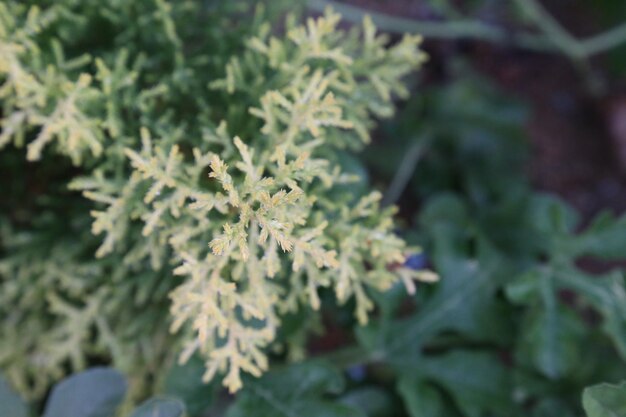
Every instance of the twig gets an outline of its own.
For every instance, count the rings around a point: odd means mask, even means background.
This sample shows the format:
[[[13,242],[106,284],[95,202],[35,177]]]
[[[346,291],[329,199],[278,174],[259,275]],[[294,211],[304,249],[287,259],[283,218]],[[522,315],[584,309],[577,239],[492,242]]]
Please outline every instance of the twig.
[[[588,57],[617,47],[626,42],[626,23],[605,32],[582,41],[581,40],[582,47],[586,53]]]
[[[546,34],[548,39],[550,39],[566,54],[575,59],[581,60],[614,48],[626,42],[626,23],[620,25],[603,33],[581,40],[578,39],[568,32],[537,0],[516,0],[518,7],[530,17],[536,26]]]
[[[447,39],[465,38],[488,41],[493,43],[512,44],[529,49],[540,50],[554,50],[553,46],[542,37],[530,34],[511,34],[500,28],[474,20],[458,20],[447,22],[438,22],[410,19],[392,16],[374,11],[365,10],[358,7],[330,0],[307,0],[307,5],[312,11],[321,12],[329,6],[341,14],[348,22],[359,23],[365,15],[369,15],[377,26],[382,30],[393,33],[403,33],[407,32],[418,33],[428,38]]]
[[[381,204],[387,206],[395,203],[403,193],[415,170],[417,164],[423,155],[426,147],[425,140],[421,138],[414,142],[406,153],[398,169],[397,170],[391,183],[385,194]]]
[[[568,31],[548,12],[538,0],[516,0],[517,5],[561,52],[569,58],[585,80],[590,91],[596,95],[604,93],[606,89],[604,82],[593,71],[589,61],[589,57],[615,47],[626,41],[626,23],[605,33],[583,40],[579,40]]]
[[[581,40],[577,39],[561,26],[548,12],[542,5],[535,0],[516,0],[519,7],[531,18],[533,22],[543,33],[542,35],[523,33],[510,33],[504,29],[475,20],[458,20],[439,22],[409,19],[367,10],[351,5],[332,0],[307,0],[307,5],[309,9],[320,12],[329,6],[342,14],[346,20],[357,23],[366,15],[370,15],[372,19],[382,30],[393,33],[401,33],[406,32],[419,33],[429,38],[442,39],[453,39],[460,38],[481,40],[502,44],[509,44],[527,49],[546,51],[559,51],[571,57],[579,60],[590,57],[614,48],[626,42],[626,23],[595,36]]]
[[[518,6],[547,37],[552,42],[563,52],[573,58],[582,60],[585,56],[585,52],[581,47],[578,41],[567,30],[563,28],[549,12],[536,0],[515,0]]]

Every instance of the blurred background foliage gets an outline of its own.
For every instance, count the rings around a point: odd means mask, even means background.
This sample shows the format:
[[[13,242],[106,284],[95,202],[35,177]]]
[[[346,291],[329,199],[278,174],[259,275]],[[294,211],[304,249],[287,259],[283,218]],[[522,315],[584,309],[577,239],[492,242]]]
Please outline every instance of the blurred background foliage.
[[[399,286],[384,294],[372,294],[378,302],[377,319],[365,327],[357,327],[349,308],[332,305],[332,294],[325,294],[324,322],[308,322],[306,312],[286,319],[282,332],[314,331],[308,342],[311,360],[288,366],[277,352],[274,370],[259,380],[251,379],[233,400],[217,387],[201,384],[202,362],[194,361],[172,368],[160,395],[182,399],[190,416],[283,416],[544,417],[625,415],[626,391],[620,382],[626,380],[626,218],[620,216],[626,204],[624,162],[619,156],[626,144],[626,133],[614,127],[626,121],[626,45],[623,41],[626,4],[623,0],[534,2],[560,24],[534,20],[517,1],[470,0],[356,0],[333,2],[312,0],[297,5],[310,14],[331,3],[349,19],[360,19],[360,13],[379,13],[378,25],[395,32],[406,29],[385,24],[412,21],[416,32],[423,28],[430,58],[426,71],[413,81],[413,93],[396,118],[380,125],[373,144],[358,156],[338,155],[345,170],[361,175],[361,182],[348,191],[358,195],[373,186],[385,191],[384,202],[400,206],[399,235],[425,248],[425,255],[411,261],[430,266],[442,276],[437,286],[421,286],[411,298]],[[588,54],[576,55],[560,29],[582,40],[613,29],[610,47]],[[23,162],[2,152],[2,165]],[[522,34],[537,36],[528,45],[518,44]],[[486,28],[494,28],[505,37],[493,41]],[[16,202],[0,199],[0,208],[14,207]],[[11,410],[11,402],[0,401],[0,411]],[[0,396],[15,396],[0,384]],[[27,186],[12,181],[10,187]],[[37,173],[48,178],[56,173]]]

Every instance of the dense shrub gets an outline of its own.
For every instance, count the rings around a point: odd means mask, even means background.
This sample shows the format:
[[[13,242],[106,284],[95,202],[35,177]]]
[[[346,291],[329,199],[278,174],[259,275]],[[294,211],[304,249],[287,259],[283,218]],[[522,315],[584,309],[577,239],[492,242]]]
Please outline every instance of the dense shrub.
[[[263,8],[231,10],[226,6],[156,0],[135,2],[59,1],[36,5],[11,1],[0,4],[2,131],[0,145],[24,148],[29,165],[42,177],[25,183],[23,162],[8,169],[9,186],[23,189],[6,193],[10,210],[3,224],[2,291],[1,365],[17,388],[37,396],[68,370],[79,370],[98,356],[141,380],[158,375],[160,365],[179,352],[184,363],[196,351],[206,359],[206,382],[221,372],[231,393],[241,388],[241,371],[258,376],[268,368],[267,348],[288,345],[288,355],[298,358],[307,325],[277,341],[282,316],[307,308],[320,309],[319,289],[330,286],[341,304],[354,297],[358,322],[365,323],[373,305],[366,288],[385,290],[403,276],[408,286],[420,273],[401,266],[407,252],[404,242],[393,234],[392,210],[379,210],[377,192],[362,195],[348,191],[351,183],[359,180],[342,168],[341,154],[367,145],[374,118],[393,115],[392,97],[408,97],[401,78],[419,67],[424,58],[418,37],[408,36],[391,46],[366,18],[361,29],[346,31],[338,27],[340,17],[332,12],[302,24],[289,15],[282,30],[273,31]],[[392,263],[401,265],[393,273],[388,268]],[[15,150],[3,158],[15,160]],[[75,168],[54,154],[65,156]]]

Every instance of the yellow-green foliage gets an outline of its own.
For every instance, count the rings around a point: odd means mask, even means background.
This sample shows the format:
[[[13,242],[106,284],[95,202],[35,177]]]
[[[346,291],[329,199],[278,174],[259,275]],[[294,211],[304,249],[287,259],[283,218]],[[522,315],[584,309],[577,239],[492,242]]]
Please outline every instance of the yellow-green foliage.
[[[26,159],[45,165],[49,149],[70,157],[81,169],[70,180],[70,189],[82,191],[92,207],[75,194],[65,195],[73,209],[46,206],[30,214],[41,220],[21,222],[5,217],[0,264],[0,365],[19,389],[37,396],[70,365],[71,370],[83,367],[91,356],[105,356],[140,381],[178,354],[182,361],[198,352],[206,361],[206,381],[219,374],[231,392],[240,389],[242,371],[257,376],[268,368],[267,349],[273,344],[297,345],[276,337],[283,316],[303,308],[320,309],[320,288],[331,288],[340,304],[354,298],[355,316],[364,324],[373,306],[368,290],[385,290],[402,278],[410,289],[419,272],[389,266],[404,263],[406,245],[393,233],[392,210],[379,208],[380,193],[358,196],[348,191],[355,177],[342,172],[337,149],[358,149],[368,142],[374,118],[393,115],[393,98],[408,95],[402,78],[423,63],[418,37],[407,36],[391,46],[367,18],[361,27],[346,31],[339,28],[339,16],[330,11],[301,25],[293,15],[287,18],[282,31],[275,30],[267,20],[270,13],[259,7],[253,18],[245,10],[201,9],[197,2],[138,1],[67,1],[47,2],[40,8],[16,1],[0,3],[0,102],[2,106],[0,145],[26,145]],[[78,36],[98,38],[92,26],[101,23],[112,38],[80,42]],[[247,26],[236,31],[228,29],[243,19]],[[90,236],[87,216],[92,216]]]

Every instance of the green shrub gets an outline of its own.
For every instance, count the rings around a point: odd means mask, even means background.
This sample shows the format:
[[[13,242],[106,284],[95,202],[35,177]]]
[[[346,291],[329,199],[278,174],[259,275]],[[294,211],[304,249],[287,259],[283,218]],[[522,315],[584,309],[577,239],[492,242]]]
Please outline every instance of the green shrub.
[[[365,323],[373,306],[368,290],[385,290],[401,278],[412,288],[411,280],[432,276],[400,266],[391,272],[389,264],[403,264],[408,248],[393,232],[392,209],[379,209],[380,193],[351,192],[350,184],[359,179],[344,170],[345,150],[360,150],[367,142],[375,119],[393,115],[393,98],[409,96],[402,77],[418,68],[424,60],[419,37],[407,36],[391,46],[367,18],[360,29],[342,30],[333,11],[300,24],[294,15],[287,16],[281,29],[274,29],[272,16],[281,11],[257,7],[253,13],[244,3],[151,0],[9,1],[0,3],[0,85],[3,207],[0,268],[0,365],[14,386],[34,399],[41,396],[54,381],[93,362],[108,361],[131,376],[131,387],[140,393],[145,382],[162,378],[162,369],[178,355],[184,361],[197,352],[205,359],[205,382],[219,373],[231,392],[241,388],[241,372],[258,376],[268,368],[267,349],[285,350],[291,358],[301,357],[306,325],[284,337],[276,337],[284,315],[320,307],[319,289],[332,288],[340,304],[352,299],[359,323]]]

